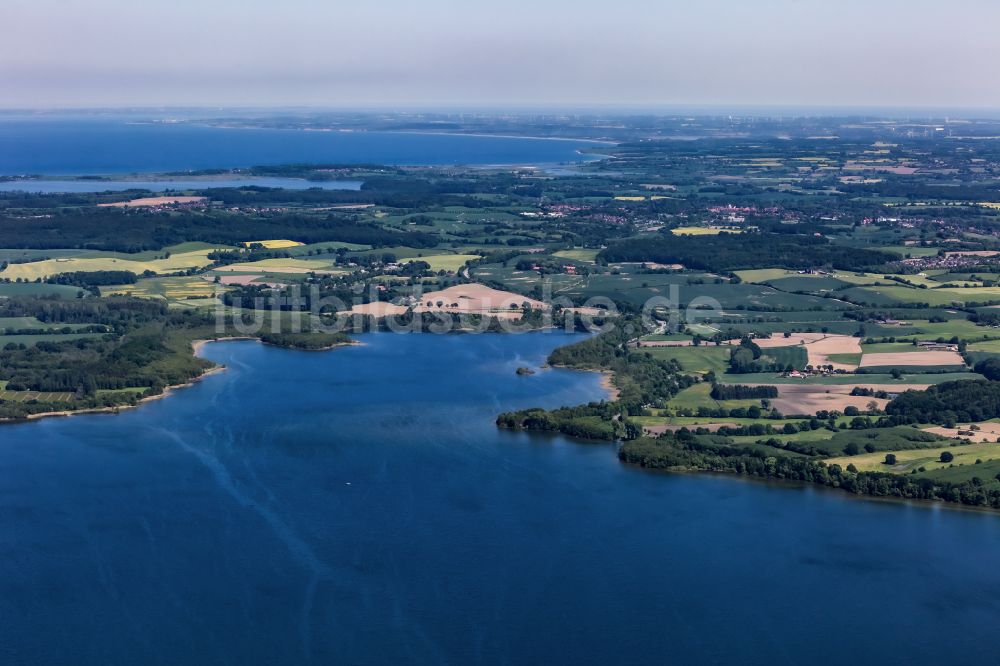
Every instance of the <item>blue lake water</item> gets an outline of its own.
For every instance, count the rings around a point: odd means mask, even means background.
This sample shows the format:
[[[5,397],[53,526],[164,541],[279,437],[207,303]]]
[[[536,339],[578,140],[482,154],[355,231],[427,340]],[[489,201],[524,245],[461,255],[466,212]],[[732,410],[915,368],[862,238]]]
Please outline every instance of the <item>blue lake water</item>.
[[[486,136],[379,132],[326,132],[268,129],[232,129],[187,123],[161,124],[127,122],[120,119],[26,119],[13,117],[0,120],[0,175],[74,175],[159,172],[298,163],[416,165],[456,165],[549,164],[584,160],[579,150],[593,143],[560,140]]]
[[[167,398],[121,414],[54,419],[0,428],[0,664],[795,664],[965,664],[994,662],[1000,621],[1000,516],[863,500],[832,491],[757,483],[726,477],[653,474],[618,464],[613,447],[497,431],[492,420],[502,409],[582,403],[602,396],[596,375],[553,370],[519,378],[516,367],[541,363],[550,349],[575,339],[564,334],[452,336],[362,335],[365,345],[323,353],[290,352],[246,342],[209,345],[204,354],[230,368]]]
[[[199,190],[209,188],[221,188],[255,186],[296,190],[314,188],[337,190],[359,190],[363,181],[311,181],[295,178],[259,177],[243,178],[178,179],[144,180],[34,180],[0,181],[0,192],[61,193],[84,193],[118,191],[141,189],[156,192],[168,190]]]

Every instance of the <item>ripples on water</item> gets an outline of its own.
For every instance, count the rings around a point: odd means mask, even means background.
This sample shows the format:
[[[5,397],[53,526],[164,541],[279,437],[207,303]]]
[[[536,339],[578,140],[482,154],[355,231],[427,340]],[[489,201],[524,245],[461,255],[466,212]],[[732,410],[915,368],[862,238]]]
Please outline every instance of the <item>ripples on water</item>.
[[[840,663],[846,651],[862,663],[990,663],[1000,614],[1000,577],[995,566],[1000,530],[997,516],[867,501],[810,488],[764,485],[724,477],[650,474],[618,464],[613,447],[497,431],[492,420],[500,409],[581,403],[602,397],[597,375],[556,370],[516,377],[517,366],[543,364],[547,351],[572,339],[562,334],[453,336],[364,335],[365,345],[323,353],[289,352],[246,342],[209,345],[204,351],[230,370],[128,413],[50,420],[0,429],[0,661],[6,663],[393,663],[630,663]]]

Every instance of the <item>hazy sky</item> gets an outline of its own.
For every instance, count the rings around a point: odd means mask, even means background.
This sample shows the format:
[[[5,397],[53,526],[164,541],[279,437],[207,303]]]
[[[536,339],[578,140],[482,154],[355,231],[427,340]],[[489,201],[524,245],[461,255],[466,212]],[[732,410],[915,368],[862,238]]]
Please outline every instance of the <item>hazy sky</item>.
[[[159,105],[465,106],[624,105],[754,105],[1000,107],[997,67],[1000,62],[1000,0],[513,0],[482,2],[474,0],[282,0],[0,0],[0,107]]]

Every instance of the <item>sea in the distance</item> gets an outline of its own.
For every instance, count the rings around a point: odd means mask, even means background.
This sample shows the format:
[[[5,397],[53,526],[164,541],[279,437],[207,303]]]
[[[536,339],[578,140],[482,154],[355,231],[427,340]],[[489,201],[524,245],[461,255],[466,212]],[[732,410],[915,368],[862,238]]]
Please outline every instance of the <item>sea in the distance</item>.
[[[298,178],[260,177],[234,177],[218,178],[170,178],[121,180],[107,179],[52,180],[48,179],[36,179],[0,181],[0,192],[22,192],[47,194],[66,193],[116,192],[132,190],[145,190],[156,192],[190,190],[201,190],[209,188],[237,188],[249,186],[297,190],[315,188],[338,190],[360,190],[363,181],[310,181]]]
[[[150,173],[302,163],[324,164],[439,165],[548,165],[585,160],[579,150],[596,145],[585,141],[492,136],[390,132],[333,132],[273,129],[234,129],[194,123],[155,123],[130,120],[80,117],[32,118],[0,116],[0,175],[76,175]]]
[[[0,428],[0,664],[18,664],[718,664],[993,664],[1000,621],[1000,518],[995,515],[900,503],[869,501],[818,488],[750,482],[729,476],[652,474],[618,464],[613,447],[496,430],[495,414],[512,408],[574,404],[602,398],[597,375],[558,370],[517,377],[516,367],[541,364],[550,350],[578,338],[560,333],[523,335],[364,335],[360,346],[320,353],[292,352],[245,341],[208,345],[203,353],[230,368],[160,400],[117,415],[76,416]]]

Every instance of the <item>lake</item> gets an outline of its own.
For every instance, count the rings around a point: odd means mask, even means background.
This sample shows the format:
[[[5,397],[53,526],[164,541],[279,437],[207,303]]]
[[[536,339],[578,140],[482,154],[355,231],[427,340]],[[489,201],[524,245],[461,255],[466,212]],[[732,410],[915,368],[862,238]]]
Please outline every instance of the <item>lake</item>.
[[[76,175],[146,173],[298,163],[410,165],[533,165],[583,161],[580,149],[596,145],[585,141],[488,136],[387,132],[323,132],[288,129],[235,129],[187,123],[151,123],[99,118],[26,118],[16,117],[0,118],[0,175]]]
[[[997,515],[860,499],[825,489],[771,485],[718,476],[654,474],[618,464],[613,447],[496,430],[493,419],[500,410],[574,404],[602,398],[598,375],[557,370],[516,377],[516,367],[542,364],[549,350],[579,338],[561,333],[519,335],[364,335],[364,345],[321,353],[292,352],[245,341],[208,345],[204,355],[229,367],[189,388],[122,414],[52,419],[0,428],[0,658],[3,664],[331,664],[805,664],[873,663],[960,664],[993,662],[1000,619],[1000,519]]]

